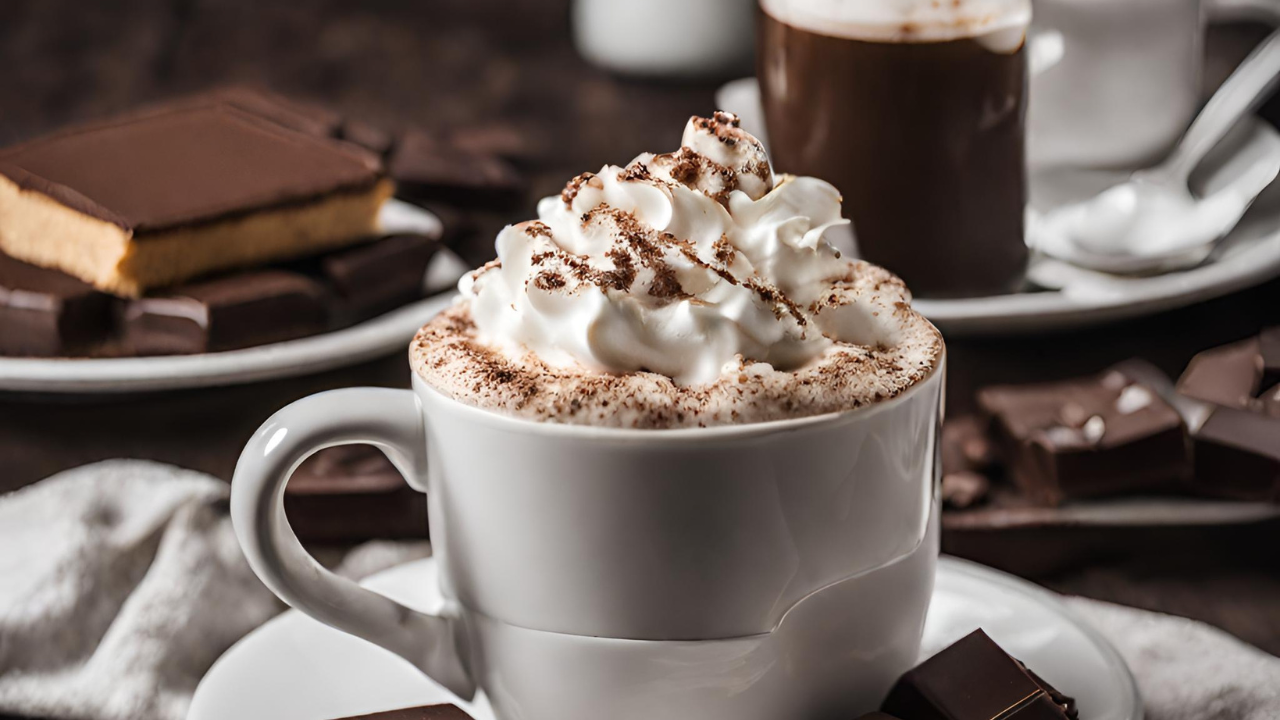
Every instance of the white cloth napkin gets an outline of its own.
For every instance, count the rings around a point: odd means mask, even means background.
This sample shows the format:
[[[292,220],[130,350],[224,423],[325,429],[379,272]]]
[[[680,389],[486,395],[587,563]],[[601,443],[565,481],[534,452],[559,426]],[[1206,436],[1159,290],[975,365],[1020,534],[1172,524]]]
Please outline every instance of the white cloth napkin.
[[[181,720],[197,684],[216,658],[239,638],[283,608],[250,572],[237,546],[226,511],[227,485],[210,477],[147,461],[109,461],[62,473],[23,490],[0,497],[0,713],[83,720]],[[1134,670],[1147,702],[1149,720],[1273,720],[1280,717],[1280,661],[1201,623],[1080,599],[1069,599],[1070,605],[1114,642]],[[337,571],[355,578],[430,553],[425,543],[372,543],[349,553]]]

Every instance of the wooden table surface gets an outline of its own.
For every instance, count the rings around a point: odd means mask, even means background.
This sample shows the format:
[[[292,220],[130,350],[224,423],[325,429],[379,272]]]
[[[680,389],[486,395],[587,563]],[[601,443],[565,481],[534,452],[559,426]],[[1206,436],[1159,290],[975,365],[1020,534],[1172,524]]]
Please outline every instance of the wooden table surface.
[[[383,0],[355,3],[334,0],[276,3],[253,0],[140,0],[92,4],[73,0],[9,0],[0,5],[0,145],[6,145],[70,122],[118,112],[148,101],[224,83],[251,83],[326,102],[353,116],[395,127],[416,125],[439,131],[512,122],[531,142],[531,198],[555,192],[569,176],[608,163],[622,163],[642,151],[674,149],[688,115],[713,111],[713,90],[723,78],[681,83],[622,79],[584,65],[570,46],[568,0]],[[115,455],[153,457],[229,477],[238,449],[257,424],[282,403],[322,388],[354,384],[403,385],[408,377],[404,357],[399,355],[346,370],[282,383],[87,402],[44,397],[0,395],[0,492],[66,467]],[[1019,337],[949,339],[951,409],[970,407],[973,387],[990,382],[1036,380],[1082,374],[1132,356],[1145,357],[1176,374],[1194,352],[1280,322],[1279,279],[1234,296],[1148,318],[1087,330]],[[1273,526],[1255,540],[1271,551],[1158,554],[1099,562],[1037,579],[1053,589],[1204,619],[1274,653],[1280,653],[1280,535]]]

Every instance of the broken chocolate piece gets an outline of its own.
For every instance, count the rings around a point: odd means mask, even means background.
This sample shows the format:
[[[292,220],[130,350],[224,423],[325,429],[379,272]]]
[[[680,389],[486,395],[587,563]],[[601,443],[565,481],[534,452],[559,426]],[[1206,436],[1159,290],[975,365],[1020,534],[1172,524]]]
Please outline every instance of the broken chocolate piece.
[[[285,509],[291,525],[300,539],[310,542],[339,543],[357,542],[373,539],[420,539],[428,536],[427,505],[423,496],[411,488],[383,453],[375,447],[367,445],[344,445],[321,450],[302,463],[289,480],[285,494]]]
[[[1097,497],[1165,487],[1189,477],[1190,469],[1182,419],[1174,408],[1154,391],[1114,368],[1095,377],[1040,385],[990,387],[979,392],[978,403],[993,420],[993,429],[1015,483],[1034,501],[1054,506],[1069,498]]]
[[[434,240],[419,235],[398,235],[326,255],[319,259],[319,270],[326,281],[334,288],[338,303],[339,324],[346,325],[376,316],[423,297],[425,271],[439,245]]]
[[[240,273],[172,289],[163,294],[129,301],[124,311],[122,325],[126,343],[139,355],[201,353],[232,349],[297,338],[327,330],[329,315],[326,292],[320,284],[300,274],[277,270],[264,270]]]
[[[1193,484],[1197,491],[1211,496],[1253,501],[1270,501],[1280,499],[1280,419],[1257,412],[1226,407],[1215,407],[1204,422],[1191,433],[1195,472]]]
[[[472,720],[471,716],[456,706],[451,704],[434,705],[400,709],[338,719],[340,720]]]
[[[389,160],[389,172],[398,185],[398,194],[409,199],[426,202],[439,202],[472,208],[509,209],[519,204],[523,198],[525,187],[523,179],[517,171],[505,161],[495,156],[473,153],[444,145],[422,131],[412,131],[399,138]]]
[[[1254,399],[1259,389],[1263,373],[1260,344],[1256,337],[1204,351],[1194,356],[1177,382],[1177,391],[1184,395],[1199,400],[1229,407],[1248,408],[1254,405]]]
[[[104,339],[110,331],[113,298],[71,276],[25,263],[0,254],[0,356],[21,356],[50,357],[75,355],[86,351],[92,344]]]
[[[981,630],[977,630],[903,675],[890,692],[881,709],[895,716],[914,720],[1075,720],[1073,701],[1042,684],[1017,661],[1011,657]]]

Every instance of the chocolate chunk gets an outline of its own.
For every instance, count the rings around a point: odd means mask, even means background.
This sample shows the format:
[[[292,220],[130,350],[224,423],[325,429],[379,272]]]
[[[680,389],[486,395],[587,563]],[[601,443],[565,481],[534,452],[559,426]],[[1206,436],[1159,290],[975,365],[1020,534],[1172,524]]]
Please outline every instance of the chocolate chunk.
[[[339,719],[340,720],[472,720],[471,716],[452,704],[435,705],[401,709]]]
[[[75,278],[59,272],[30,265],[0,254],[0,355],[45,357],[68,356],[85,352],[91,345],[105,338],[112,328],[112,298]]]
[[[345,325],[373,317],[423,297],[424,279],[428,264],[439,246],[433,239],[417,235],[397,235],[323,256],[319,260],[319,269],[324,279],[334,288],[338,301],[338,322]]]
[[[354,542],[372,539],[400,539],[425,538],[428,533],[427,505],[423,496],[412,489],[382,452],[370,445],[344,445],[321,450],[300,465],[286,485],[285,510],[298,538],[312,542]]]
[[[1253,411],[1217,406],[1200,426],[1192,431],[1192,448],[1195,469],[1194,488],[1207,495],[1244,500],[1263,501],[1280,499],[1280,419]]]
[[[326,329],[329,319],[326,292],[320,284],[299,274],[277,270],[265,270],[238,273],[169,290],[163,294],[130,301],[125,309],[122,322],[126,343],[139,355],[203,353],[250,346],[296,338],[321,332]]]
[[[390,152],[394,144],[394,138],[391,133],[372,124],[358,120],[347,120],[342,123],[339,134],[341,139],[354,143],[380,156],[385,156]]]
[[[488,124],[469,126],[455,129],[449,136],[451,143],[459,149],[472,153],[497,156],[519,164],[535,163],[545,155],[546,147],[541,134],[527,127],[522,128],[513,123],[500,121],[496,121]]]
[[[1178,392],[1191,398],[1229,407],[1247,408],[1252,406],[1262,380],[1263,372],[1259,340],[1255,337],[1202,352],[1192,359],[1177,383]]]
[[[422,131],[412,131],[399,138],[389,160],[389,172],[398,185],[398,195],[417,201],[446,203],[471,208],[509,209],[519,204],[523,198],[525,187],[523,178],[510,164],[495,156],[467,152],[458,148],[444,145]]]
[[[1114,368],[1095,377],[1041,385],[988,387],[979,392],[978,403],[993,420],[993,428],[1014,481],[1031,500],[1055,506],[1065,499],[1114,495],[1158,488],[1186,478],[1190,473],[1183,421],[1175,409],[1154,391]]]
[[[895,716],[912,720],[988,720],[1075,719],[1074,701],[1043,685],[1016,660],[1011,657],[981,630],[977,630],[913,669],[899,679],[882,705],[882,710]]]

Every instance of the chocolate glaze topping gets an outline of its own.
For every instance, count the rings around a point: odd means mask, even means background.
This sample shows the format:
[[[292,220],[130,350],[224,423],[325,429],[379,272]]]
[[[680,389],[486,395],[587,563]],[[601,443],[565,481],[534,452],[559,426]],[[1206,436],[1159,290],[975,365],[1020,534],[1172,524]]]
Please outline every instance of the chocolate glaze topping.
[[[76,211],[110,222],[138,235],[187,225],[211,222],[251,212],[312,201],[334,193],[369,189],[383,176],[377,157],[356,147],[296,132],[228,105],[211,104],[172,109],[69,130],[0,150],[0,173],[25,190],[39,192]]]

